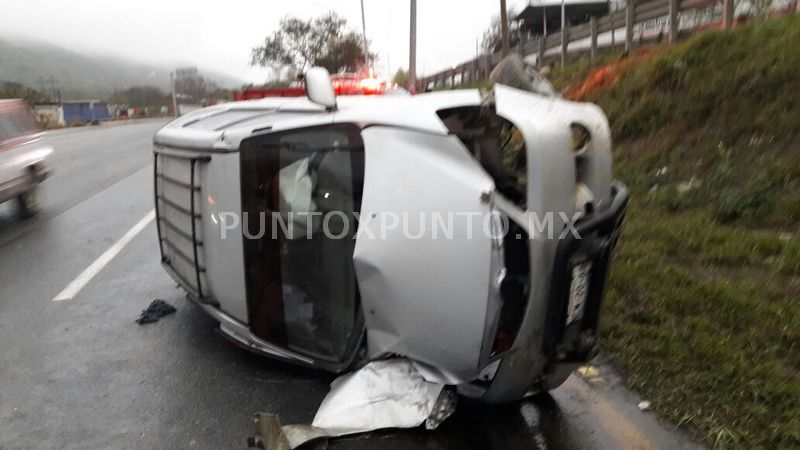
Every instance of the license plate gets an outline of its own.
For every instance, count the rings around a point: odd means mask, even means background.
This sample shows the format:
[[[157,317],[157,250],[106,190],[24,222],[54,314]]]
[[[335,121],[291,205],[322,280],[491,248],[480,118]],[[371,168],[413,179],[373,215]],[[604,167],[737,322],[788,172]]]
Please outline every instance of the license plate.
[[[584,262],[574,266],[572,270],[572,274],[566,324],[566,326],[578,320],[582,319],[586,300],[588,296],[589,283],[590,279],[590,274],[592,266],[591,262]]]

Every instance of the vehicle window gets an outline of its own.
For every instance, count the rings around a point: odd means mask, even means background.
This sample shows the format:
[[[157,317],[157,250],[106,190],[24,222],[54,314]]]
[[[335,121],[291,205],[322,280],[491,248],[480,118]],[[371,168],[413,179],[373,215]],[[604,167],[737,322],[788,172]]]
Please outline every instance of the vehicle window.
[[[4,141],[13,137],[14,135],[10,115],[0,115],[0,142]]]
[[[38,130],[38,126],[36,121],[32,114],[28,110],[24,109],[20,109],[12,115],[12,119],[16,124],[17,129],[19,130],[20,134],[32,133]]]
[[[359,304],[353,261],[356,227],[355,214],[359,212],[363,187],[364,162],[363,145],[358,127],[349,125],[334,125],[275,133],[245,141],[241,152],[242,206],[248,216],[244,236],[247,296],[251,331],[263,339],[307,355],[333,361],[340,361],[346,357],[357,322]]]
[[[21,109],[6,114],[0,115],[0,141],[14,138],[19,136],[37,131],[38,128],[35,120],[30,113]]]

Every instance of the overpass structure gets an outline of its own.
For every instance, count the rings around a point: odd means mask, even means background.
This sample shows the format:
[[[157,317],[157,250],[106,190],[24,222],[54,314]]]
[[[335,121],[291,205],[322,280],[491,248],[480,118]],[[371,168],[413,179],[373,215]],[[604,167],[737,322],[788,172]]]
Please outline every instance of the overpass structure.
[[[679,34],[718,24],[727,28],[733,24],[734,0],[651,0],[643,2],[627,1],[622,8],[611,11],[606,2],[588,1],[584,0],[565,3],[566,18],[564,29],[560,27],[561,2],[557,7],[551,0],[528,5],[517,18],[521,23],[522,34],[512,51],[521,55],[526,61],[539,67],[559,60],[563,66],[568,54],[582,54],[594,59],[600,49],[622,48],[628,52],[641,43],[663,40],[676,42]],[[480,55],[473,59],[434,74],[420,77],[416,88],[420,92],[471,83],[487,79],[491,71],[502,58],[500,52]],[[559,25],[553,31],[556,21]]]

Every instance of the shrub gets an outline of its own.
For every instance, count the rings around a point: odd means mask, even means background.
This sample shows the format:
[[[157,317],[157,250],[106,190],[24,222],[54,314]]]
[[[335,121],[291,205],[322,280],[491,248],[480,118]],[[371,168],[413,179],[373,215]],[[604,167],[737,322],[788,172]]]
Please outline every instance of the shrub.
[[[726,192],[722,194],[719,204],[716,210],[715,218],[723,223],[727,223],[735,220],[742,219],[754,222],[759,222],[772,213],[775,207],[775,192],[770,188],[760,188],[751,191],[741,192]]]

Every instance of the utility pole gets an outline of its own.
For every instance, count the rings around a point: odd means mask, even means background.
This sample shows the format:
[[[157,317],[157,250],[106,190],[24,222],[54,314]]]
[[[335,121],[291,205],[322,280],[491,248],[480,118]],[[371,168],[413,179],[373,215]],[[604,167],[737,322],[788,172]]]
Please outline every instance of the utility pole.
[[[735,17],[735,9],[734,0],[723,0],[723,23],[724,29],[728,30],[732,28]]]
[[[416,0],[410,0],[410,41],[409,64],[409,92],[416,95],[416,50],[417,28],[417,4]]]
[[[49,101],[52,101],[53,99],[51,94],[45,86],[44,78],[40,76],[38,79],[39,86],[40,88],[40,92],[48,96]]]
[[[174,73],[170,73],[170,75],[172,86],[172,99],[174,114],[175,118],[179,116],[178,104],[177,102],[176,87],[177,77],[176,73],[172,72]]]
[[[565,13],[565,0],[561,0],[561,67],[563,68],[566,62],[567,44],[567,29]]]
[[[679,0],[669,0],[669,7],[668,11],[669,19],[669,31],[668,40],[670,44],[676,44],[679,31],[678,22],[679,4]]]
[[[363,39],[365,63],[369,71],[370,66],[368,44],[366,31],[365,18],[364,2],[365,1],[361,0],[361,13],[362,23]]]
[[[57,89],[56,88],[56,82],[53,76],[51,75],[48,81],[49,81],[50,89],[50,96],[54,98],[55,98]]]
[[[506,57],[510,52],[510,44],[509,35],[508,20],[506,4],[506,0],[500,0],[501,8],[501,12],[500,16],[501,20],[502,50],[502,57]]]

